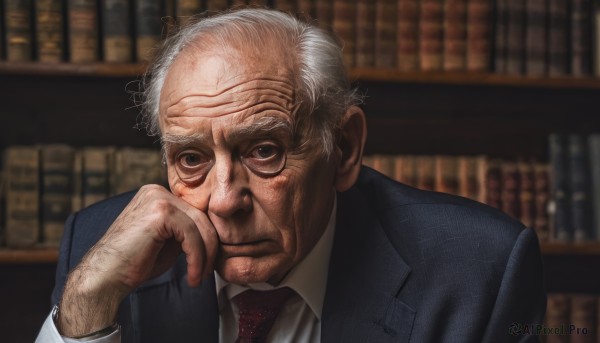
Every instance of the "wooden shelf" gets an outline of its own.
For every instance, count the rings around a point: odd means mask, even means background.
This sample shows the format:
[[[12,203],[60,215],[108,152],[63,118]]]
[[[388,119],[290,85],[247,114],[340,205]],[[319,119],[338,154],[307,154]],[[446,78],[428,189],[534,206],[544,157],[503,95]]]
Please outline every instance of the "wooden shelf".
[[[49,248],[45,249],[8,249],[4,248],[0,250],[0,264],[23,264],[46,263],[56,263],[58,258],[58,250]],[[600,256],[600,242],[569,243],[545,242],[541,244],[541,250],[543,255],[579,255]]]
[[[500,86],[540,88],[575,89],[600,89],[600,78],[588,77],[543,77],[513,76],[489,73],[457,72],[404,72],[392,69],[374,68],[350,68],[349,73],[350,79],[355,81],[395,83],[436,84],[482,86]],[[19,62],[0,62],[0,75],[25,75],[36,76],[40,75],[55,76],[123,77],[137,77],[143,74],[148,65],[144,63],[133,63],[129,64],[115,63],[97,63],[83,64],[61,63]]]
[[[47,248],[45,249],[0,249],[0,264],[41,264],[56,263],[58,259],[58,249]]]

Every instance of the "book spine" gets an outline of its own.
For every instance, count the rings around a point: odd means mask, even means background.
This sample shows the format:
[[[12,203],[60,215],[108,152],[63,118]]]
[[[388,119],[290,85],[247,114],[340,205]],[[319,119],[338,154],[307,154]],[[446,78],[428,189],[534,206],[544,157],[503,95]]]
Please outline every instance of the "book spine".
[[[137,0],[135,3],[135,34],[136,56],[138,61],[150,61],[153,55],[153,50],[160,40],[162,35],[163,26],[161,20],[164,13],[163,2],[159,0]]]
[[[71,206],[72,212],[76,212],[83,208],[83,153],[81,150],[77,150],[74,152],[73,171],[72,173],[73,177],[73,188]]]
[[[450,156],[446,156],[438,155],[434,157],[435,169],[435,191],[442,192],[452,194],[458,194],[458,175],[457,158]]]
[[[536,214],[535,212],[536,208],[535,203],[535,177],[533,164],[526,161],[519,161],[517,164],[519,179],[518,199],[520,207],[520,220],[527,228],[535,228],[534,223]]]
[[[36,40],[38,60],[41,62],[58,62],[62,61],[64,54],[63,15],[63,2],[60,0],[37,0],[35,9],[36,29]]]
[[[462,71],[466,69],[466,43],[467,39],[466,32],[466,0],[446,0],[444,3],[444,15],[443,28],[444,32],[443,39],[443,69],[446,71]]]
[[[488,196],[487,189],[487,182],[488,162],[488,158],[485,156],[477,156],[475,164],[476,164],[476,170],[478,186],[477,185],[478,191],[477,198],[476,200],[485,204]]]
[[[345,67],[354,67],[355,45],[355,28],[354,24],[356,19],[356,5],[354,0],[333,0],[333,29],[342,42],[343,46],[343,51],[342,51]]]
[[[359,0],[357,3],[357,16],[356,23],[357,27],[356,40],[356,67],[374,67],[375,51],[375,40],[372,38],[375,37],[375,6],[372,0]]]
[[[443,66],[442,60],[443,44],[443,9],[441,0],[422,0],[420,4],[419,41],[420,45],[419,49],[420,57],[420,71],[441,71]]]
[[[86,148],[83,150],[82,161],[83,164],[82,169],[83,174],[82,178],[83,208],[102,200],[108,197],[110,192],[110,163],[109,165],[110,152],[104,148]]]
[[[303,20],[307,22],[312,22],[312,18],[316,18],[315,11],[315,5],[313,1],[311,0],[298,0],[297,3],[298,13],[298,17]]]
[[[228,7],[228,1],[226,0],[207,0],[206,3],[206,9],[209,11],[222,11],[227,9]]]
[[[507,37],[506,70],[507,73],[513,75],[519,75],[523,73],[524,69],[525,34],[525,2],[522,0],[508,0],[508,20]]]
[[[102,4],[102,18],[103,44],[104,62],[115,62],[126,63],[132,61],[133,44],[130,29],[130,1],[126,0],[105,0],[101,2]]]
[[[495,26],[494,35],[494,71],[497,73],[506,73],[507,69],[507,58],[508,14],[508,0],[496,0],[494,11]]]
[[[499,160],[490,160],[488,162],[485,177],[486,192],[485,196],[485,203],[493,207],[500,209],[502,208],[501,198],[502,182],[502,173],[501,168],[502,162]]]
[[[591,187],[593,209],[594,237],[596,240],[600,240],[600,134],[593,134],[588,137],[589,152],[590,170],[592,189]]]
[[[162,156],[159,151],[150,149],[124,148],[116,152],[115,157],[115,180],[116,178],[115,194],[118,194],[134,190],[146,184],[159,184],[164,185],[166,181],[165,171],[162,165]]]
[[[428,190],[432,191],[435,190],[435,164],[433,156],[417,156],[415,161],[416,165],[416,187],[424,190]]]
[[[548,40],[548,72],[550,76],[562,76],[567,74],[567,34],[568,30],[567,11],[567,0],[548,0],[548,23],[549,27]]]
[[[591,34],[592,6],[591,0],[571,0],[571,37],[570,41],[571,45],[571,74],[575,76],[590,76],[592,73],[591,52],[592,40]]]
[[[526,4],[526,20],[527,24],[526,29],[526,38],[525,49],[526,53],[525,62],[525,66],[526,74],[530,76],[543,76],[546,72],[546,27],[546,10],[547,0],[528,0]]]
[[[181,27],[185,26],[192,20],[193,16],[201,12],[202,8],[202,0],[176,0],[175,5],[175,12],[177,24]]]
[[[490,0],[467,0],[467,35],[466,58],[466,69],[471,72],[481,72],[489,70],[489,66],[491,46],[490,41],[492,12]]]
[[[35,147],[8,147],[5,152],[5,160],[7,183],[6,208],[6,242],[7,246],[16,248],[31,247],[35,245],[39,242],[40,232],[39,209],[39,150]]]
[[[540,162],[534,164],[534,183],[535,205],[535,212],[534,227],[540,241],[550,241],[550,231],[548,210],[548,206],[550,201],[550,176],[549,165],[545,163],[538,163]]]
[[[395,175],[394,179],[399,182],[403,183],[410,186],[416,186],[416,179],[415,160],[414,156],[408,155],[397,155],[395,159],[394,167]]]
[[[98,40],[98,18],[97,3],[93,0],[68,0],[69,35],[70,57],[70,61],[74,63],[79,63],[94,62],[98,60],[99,51]]]
[[[419,64],[419,46],[418,42],[419,32],[419,6],[417,0],[398,0],[397,27],[397,66],[400,71],[414,71],[418,70]]]
[[[478,200],[479,187],[477,171],[476,158],[471,157],[467,156],[459,156],[457,161],[458,165],[458,195],[475,200]]]
[[[318,0],[315,4],[315,9],[317,22],[319,27],[327,31],[331,31],[333,27],[332,28],[333,22],[333,0]]]
[[[274,8],[280,11],[287,12],[285,13],[295,14],[297,11],[296,6],[296,2],[293,0],[274,0]]]
[[[512,162],[504,162],[501,167],[501,188],[500,192],[501,202],[501,210],[510,216],[516,219],[521,218],[519,198],[520,184],[519,174],[516,163]]]
[[[58,247],[64,230],[64,222],[72,211],[73,177],[74,149],[68,146],[62,145],[49,145],[42,148],[42,241],[45,246]]]
[[[571,223],[575,241],[586,241],[592,238],[591,210],[590,191],[591,187],[587,148],[587,144],[582,135],[574,135],[568,136],[568,166],[569,170],[568,175],[569,181],[571,213],[572,222]]]
[[[555,328],[568,327],[570,316],[570,298],[567,294],[557,293],[550,293],[547,297],[546,326],[547,327]],[[569,342],[569,337],[566,332],[563,334],[561,329],[561,333],[558,332],[551,336],[548,336],[548,342],[551,338],[555,342]]]
[[[32,22],[31,18],[32,0],[12,0],[5,3],[5,23],[6,45],[6,59],[11,62],[32,61]]]
[[[394,169],[395,165],[393,156],[385,155],[380,155],[378,154],[373,156],[373,168],[383,174],[393,179],[395,173]]]
[[[559,241],[569,241],[573,239],[571,220],[569,200],[570,201],[568,186],[566,143],[561,135],[552,133],[549,137],[549,152],[551,168],[551,197],[552,201],[550,215],[552,216],[551,225],[551,233],[553,238]]]
[[[375,4],[376,13],[375,18],[375,66],[381,68],[394,68],[396,65],[396,45],[397,23],[397,0],[377,0]]]
[[[580,330],[587,329],[586,333],[574,331],[570,336],[570,343],[585,343],[592,342],[590,343],[598,342],[594,339],[596,334],[595,329],[597,322],[597,312],[598,302],[597,297],[593,295],[573,294],[570,298],[571,307],[570,312],[570,318],[569,323]]]

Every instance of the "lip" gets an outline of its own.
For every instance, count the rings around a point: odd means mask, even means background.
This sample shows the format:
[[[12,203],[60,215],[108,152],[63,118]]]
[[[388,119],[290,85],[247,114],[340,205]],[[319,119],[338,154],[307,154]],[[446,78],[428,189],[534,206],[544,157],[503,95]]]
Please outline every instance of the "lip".
[[[224,242],[220,242],[221,245],[226,246],[237,247],[248,246],[257,245],[269,241],[266,239],[260,239],[258,240],[245,242],[233,243]]]
[[[255,257],[262,256],[269,253],[273,248],[270,244],[271,241],[267,239],[263,239],[259,240],[237,243],[222,243],[220,248],[221,252],[225,258],[238,257]]]

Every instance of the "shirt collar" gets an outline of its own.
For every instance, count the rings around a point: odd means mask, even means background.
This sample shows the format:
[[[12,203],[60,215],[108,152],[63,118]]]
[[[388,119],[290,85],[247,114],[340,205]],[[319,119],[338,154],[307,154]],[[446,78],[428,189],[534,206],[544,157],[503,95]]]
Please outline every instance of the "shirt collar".
[[[276,287],[266,283],[257,283],[246,286],[231,284],[225,280],[215,271],[216,288],[220,311],[227,301],[231,301],[232,298],[250,288],[258,290],[270,290],[283,287],[289,287],[299,294],[311,309],[319,321],[321,319],[322,309],[326,290],[329,262],[334,238],[336,219],[337,198],[334,198],[334,205],[326,228],[320,239],[306,257],[292,269],[279,285]]]

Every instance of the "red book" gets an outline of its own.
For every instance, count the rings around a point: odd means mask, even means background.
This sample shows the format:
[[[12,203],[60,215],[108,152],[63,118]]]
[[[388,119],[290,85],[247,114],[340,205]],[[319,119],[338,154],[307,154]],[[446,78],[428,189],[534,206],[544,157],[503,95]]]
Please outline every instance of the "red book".
[[[419,24],[420,32],[419,38],[420,48],[420,69],[423,71],[438,71],[442,70],[442,56],[443,48],[442,44],[443,30],[442,22],[443,18],[443,9],[441,0],[422,0],[420,3],[420,20]]]
[[[375,66],[382,68],[394,68],[396,65],[396,57],[397,5],[397,0],[377,0],[375,6],[376,10],[375,25]]]
[[[418,56],[419,50],[418,46],[419,28],[419,6],[417,0],[398,0],[397,43],[396,42],[397,54],[397,66],[400,71],[413,71],[417,70],[419,66],[418,61]]]
[[[466,67],[468,71],[477,72],[485,71],[489,70],[491,44],[490,43],[491,21],[491,5],[490,0],[467,0],[467,26]]]
[[[375,5],[372,0],[359,0],[357,3],[357,15],[356,24],[357,28],[356,37],[356,67],[374,67],[375,51],[375,41],[373,38],[375,35]]]
[[[344,61],[346,67],[352,67],[356,64],[354,62],[355,52],[355,40],[356,30],[355,26],[356,16],[356,3],[352,0],[334,0],[333,5],[333,29],[342,42],[343,46],[342,52]]]
[[[534,163],[534,185],[535,207],[534,227],[540,241],[548,241],[551,237],[550,232],[548,208],[548,204],[550,200],[550,190],[549,169],[549,165],[545,163]]]
[[[466,64],[466,43],[467,39],[466,32],[466,0],[446,0],[444,3],[444,18],[443,27],[444,31],[443,46],[443,69],[446,71],[460,71],[465,70]]]

